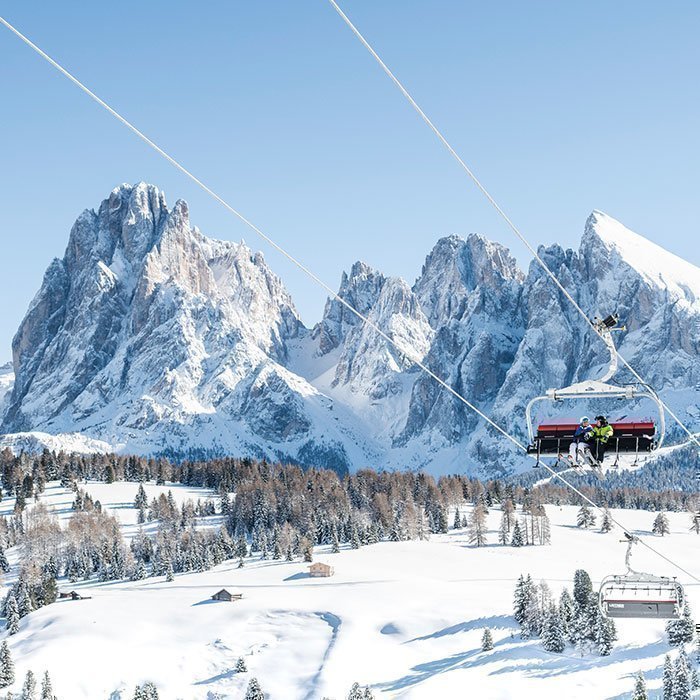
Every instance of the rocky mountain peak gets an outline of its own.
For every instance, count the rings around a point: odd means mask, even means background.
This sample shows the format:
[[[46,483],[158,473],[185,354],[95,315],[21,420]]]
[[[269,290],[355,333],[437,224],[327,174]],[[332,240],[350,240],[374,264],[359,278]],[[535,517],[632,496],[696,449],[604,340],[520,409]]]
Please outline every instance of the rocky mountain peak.
[[[364,262],[358,261],[353,264],[349,275],[343,271],[338,296],[349,303],[352,307],[364,315],[368,314],[376,302],[386,281],[386,277],[382,274],[377,272]],[[356,314],[351,311],[336,298],[329,298],[326,303],[322,320],[314,329],[314,337],[318,339],[319,354],[323,355],[338,347],[343,341],[350,330],[362,322]]]

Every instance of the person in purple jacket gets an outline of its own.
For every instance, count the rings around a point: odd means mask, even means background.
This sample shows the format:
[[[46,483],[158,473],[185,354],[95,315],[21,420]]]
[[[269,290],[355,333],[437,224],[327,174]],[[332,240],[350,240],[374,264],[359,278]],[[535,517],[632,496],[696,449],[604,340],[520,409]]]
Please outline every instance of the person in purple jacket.
[[[576,466],[580,466],[586,463],[585,457],[587,452],[590,453],[589,441],[593,438],[593,429],[587,416],[581,418],[579,426],[575,430],[572,443],[569,448],[569,461]]]

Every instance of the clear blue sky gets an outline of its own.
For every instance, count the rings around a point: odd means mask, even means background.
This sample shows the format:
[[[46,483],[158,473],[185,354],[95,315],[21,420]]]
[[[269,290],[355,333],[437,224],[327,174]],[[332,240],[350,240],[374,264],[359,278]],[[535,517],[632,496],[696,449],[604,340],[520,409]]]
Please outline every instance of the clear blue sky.
[[[4,0],[2,14],[253,220],[336,287],[341,273],[357,259],[413,281],[436,238],[478,231],[511,247],[524,266],[528,256],[324,0],[277,0],[201,2],[42,3]],[[695,2],[606,1],[569,2],[512,0],[494,3],[435,0],[345,0],[344,8],[515,220],[534,242],[578,246],[586,216],[596,207],[694,263],[700,265],[698,212],[700,95],[696,85],[700,69],[700,5]],[[2,211],[0,258],[0,361],[10,358],[10,341],[52,257],[62,256],[71,224],[83,208],[96,207],[117,183],[145,180],[163,188],[171,206],[178,197],[189,201],[192,219],[207,235],[259,246],[290,289],[307,325],[318,320],[326,295],[253,237],[251,233],[5,30],[0,27],[0,204]]]

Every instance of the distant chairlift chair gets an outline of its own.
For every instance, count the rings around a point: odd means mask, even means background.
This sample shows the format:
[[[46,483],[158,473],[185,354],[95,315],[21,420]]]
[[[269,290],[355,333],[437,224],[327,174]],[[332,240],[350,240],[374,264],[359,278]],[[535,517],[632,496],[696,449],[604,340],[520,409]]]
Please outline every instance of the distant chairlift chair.
[[[625,560],[627,571],[624,575],[610,575],[602,581],[599,591],[599,606],[603,615],[610,618],[679,619],[681,617],[685,599],[684,588],[675,578],[663,577],[634,571],[630,565],[631,547],[638,542],[638,538],[625,532],[626,540],[628,544]]]

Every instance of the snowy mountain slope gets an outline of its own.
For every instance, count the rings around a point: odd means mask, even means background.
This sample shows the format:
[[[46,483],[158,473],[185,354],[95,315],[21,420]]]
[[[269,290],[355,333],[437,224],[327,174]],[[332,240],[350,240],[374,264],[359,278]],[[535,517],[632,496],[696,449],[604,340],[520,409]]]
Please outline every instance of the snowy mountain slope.
[[[1,422],[8,407],[10,397],[14,383],[14,371],[11,361],[3,365],[0,365],[0,420]]]
[[[353,682],[371,684],[375,697],[414,700],[462,697],[467,687],[476,698],[511,699],[517,686],[520,697],[548,699],[629,698],[637,671],[644,672],[652,695],[660,690],[664,654],[677,654],[667,644],[663,621],[619,620],[618,639],[610,656],[580,655],[569,645],[561,655],[545,652],[539,639],[523,640],[512,616],[514,587],[518,575],[530,573],[535,582],[546,581],[556,598],[579,567],[588,570],[596,586],[605,575],[623,570],[624,545],[617,543],[619,533],[575,528],[576,506],[546,507],[552,523],[552,545],[517,548],[495,545],[501,512],[497,507],[489,509],[487,547],[470,547],[465,529],[431,537],[430,541],[386,542],[333,554],[324,547],[315,548],[315,560],[329,562],[336,570],[332,579],[310,579],[304,563],[249,559],[241,570],[232,560],[204,573],[178,574],[170,584],[158,576],[139,581],[59,583],[59,590],[78,590],[90,600],[55,602],[21,619],[19,632],[7,638],[16,664],[16,682],[8,690],[18,692],[26,670],[50,671],[57,696],[74,700],[131,699],[136,683],[155,681],[162,698],[239,700],[250,677],[257,677],[269,700],[298,700],[346,696]],[[91,483],[80,485],[121,520],[126,538],[136,534],[135,483]],[[688,530],[686,513],[669,513],[671,535],[653,538],[653,545],[667,557],[686,563],[699,538]],[[176,502],[214,497],[210,491],[173,485],[146,484],[148,500],[171,489]],[[612,513],[635,533],[647,537],[655,516],[653,512],[616,510]],[[75,493],[51,483],[41,500],[66,518]],[[640,548],[633,561],[640,569],[672,574],[650,553]],[[222,587],[244,594],[238,603],[213,603],[208,598]],[[483,628],[491,628],[495,645],[491,651],[480,651]],[[693,610],[700,605],[696,586],[685,586]],[[234,662],[243,655],[249,672],[233,674]],[[10,496],[0,503],[1,514],[11,514],[14,502]],[[198,527],[215,527],[220,516],[209,516]],[[16,566],[2,583],[10,586],[16,574]],[[14,565],[18,553],[10,548],[8,558]]]
[[[303,461],[320,459],[342,470],[363,459],[362,436],[354,434],[351,421],[338,427],[329,401],[300,377],[286,370],[287,343],[307,333],[281,281],[270,271],[261,255],[240,244],[210,240],[190,226],[186,204],[180,200],[171,211],[157,188],[142,184],[116,188],[97,211],[85,211],[74,225],[64,259],[54,261],[12,344],[17,377],[3,425],[3,432],[41,431],[48,433],[79,432],[122,449],[150,452],[198,448]]]
[[[510,471],[522,463],[515,450],[466,407],[415,366],[416,358],[521,440],[526,440],[524,410],[529,399],[550,389],[603,374],[608,351],[535,262],[524,275],[506,248],[477,235],[439,239],[413,286],[357,262],[342,277],[338,293],[398,343],[404,352],[392,348],[336,299],[328,299],[322,320],[310,331],[302,325],[289,294],[261,256],[244,245],[208,239],[190,224],[186,203],[179,201],[170,211],[157,187],[141,184],[116,188],[97,210],[83,212],[72,229],[65,257],[51,263],[13,343],[14,387],[5,402],[2,444],[48,444],[42,435],[74,434],[82,446],[96,440],[122,452],[183,454],[191,449],[296,461],[341,469],[370,466],[429,469],[435,473],[470,470],[491,473]],[[630,231],[606,214],[595,212],[588,218],[579,251],[541,247],[540,254],[590,317],[618,311],[628,330],[616,336],[622,353],[692,427],[700,415],[700,270]],[[608,412],[650,415],[652,405],[566,405],[565,414]],[[683,436],[670,424],[671,442]],[[616,379],[622,384],[631,380],[623,370]],[[562,409],[541,407],[542,416]]]

